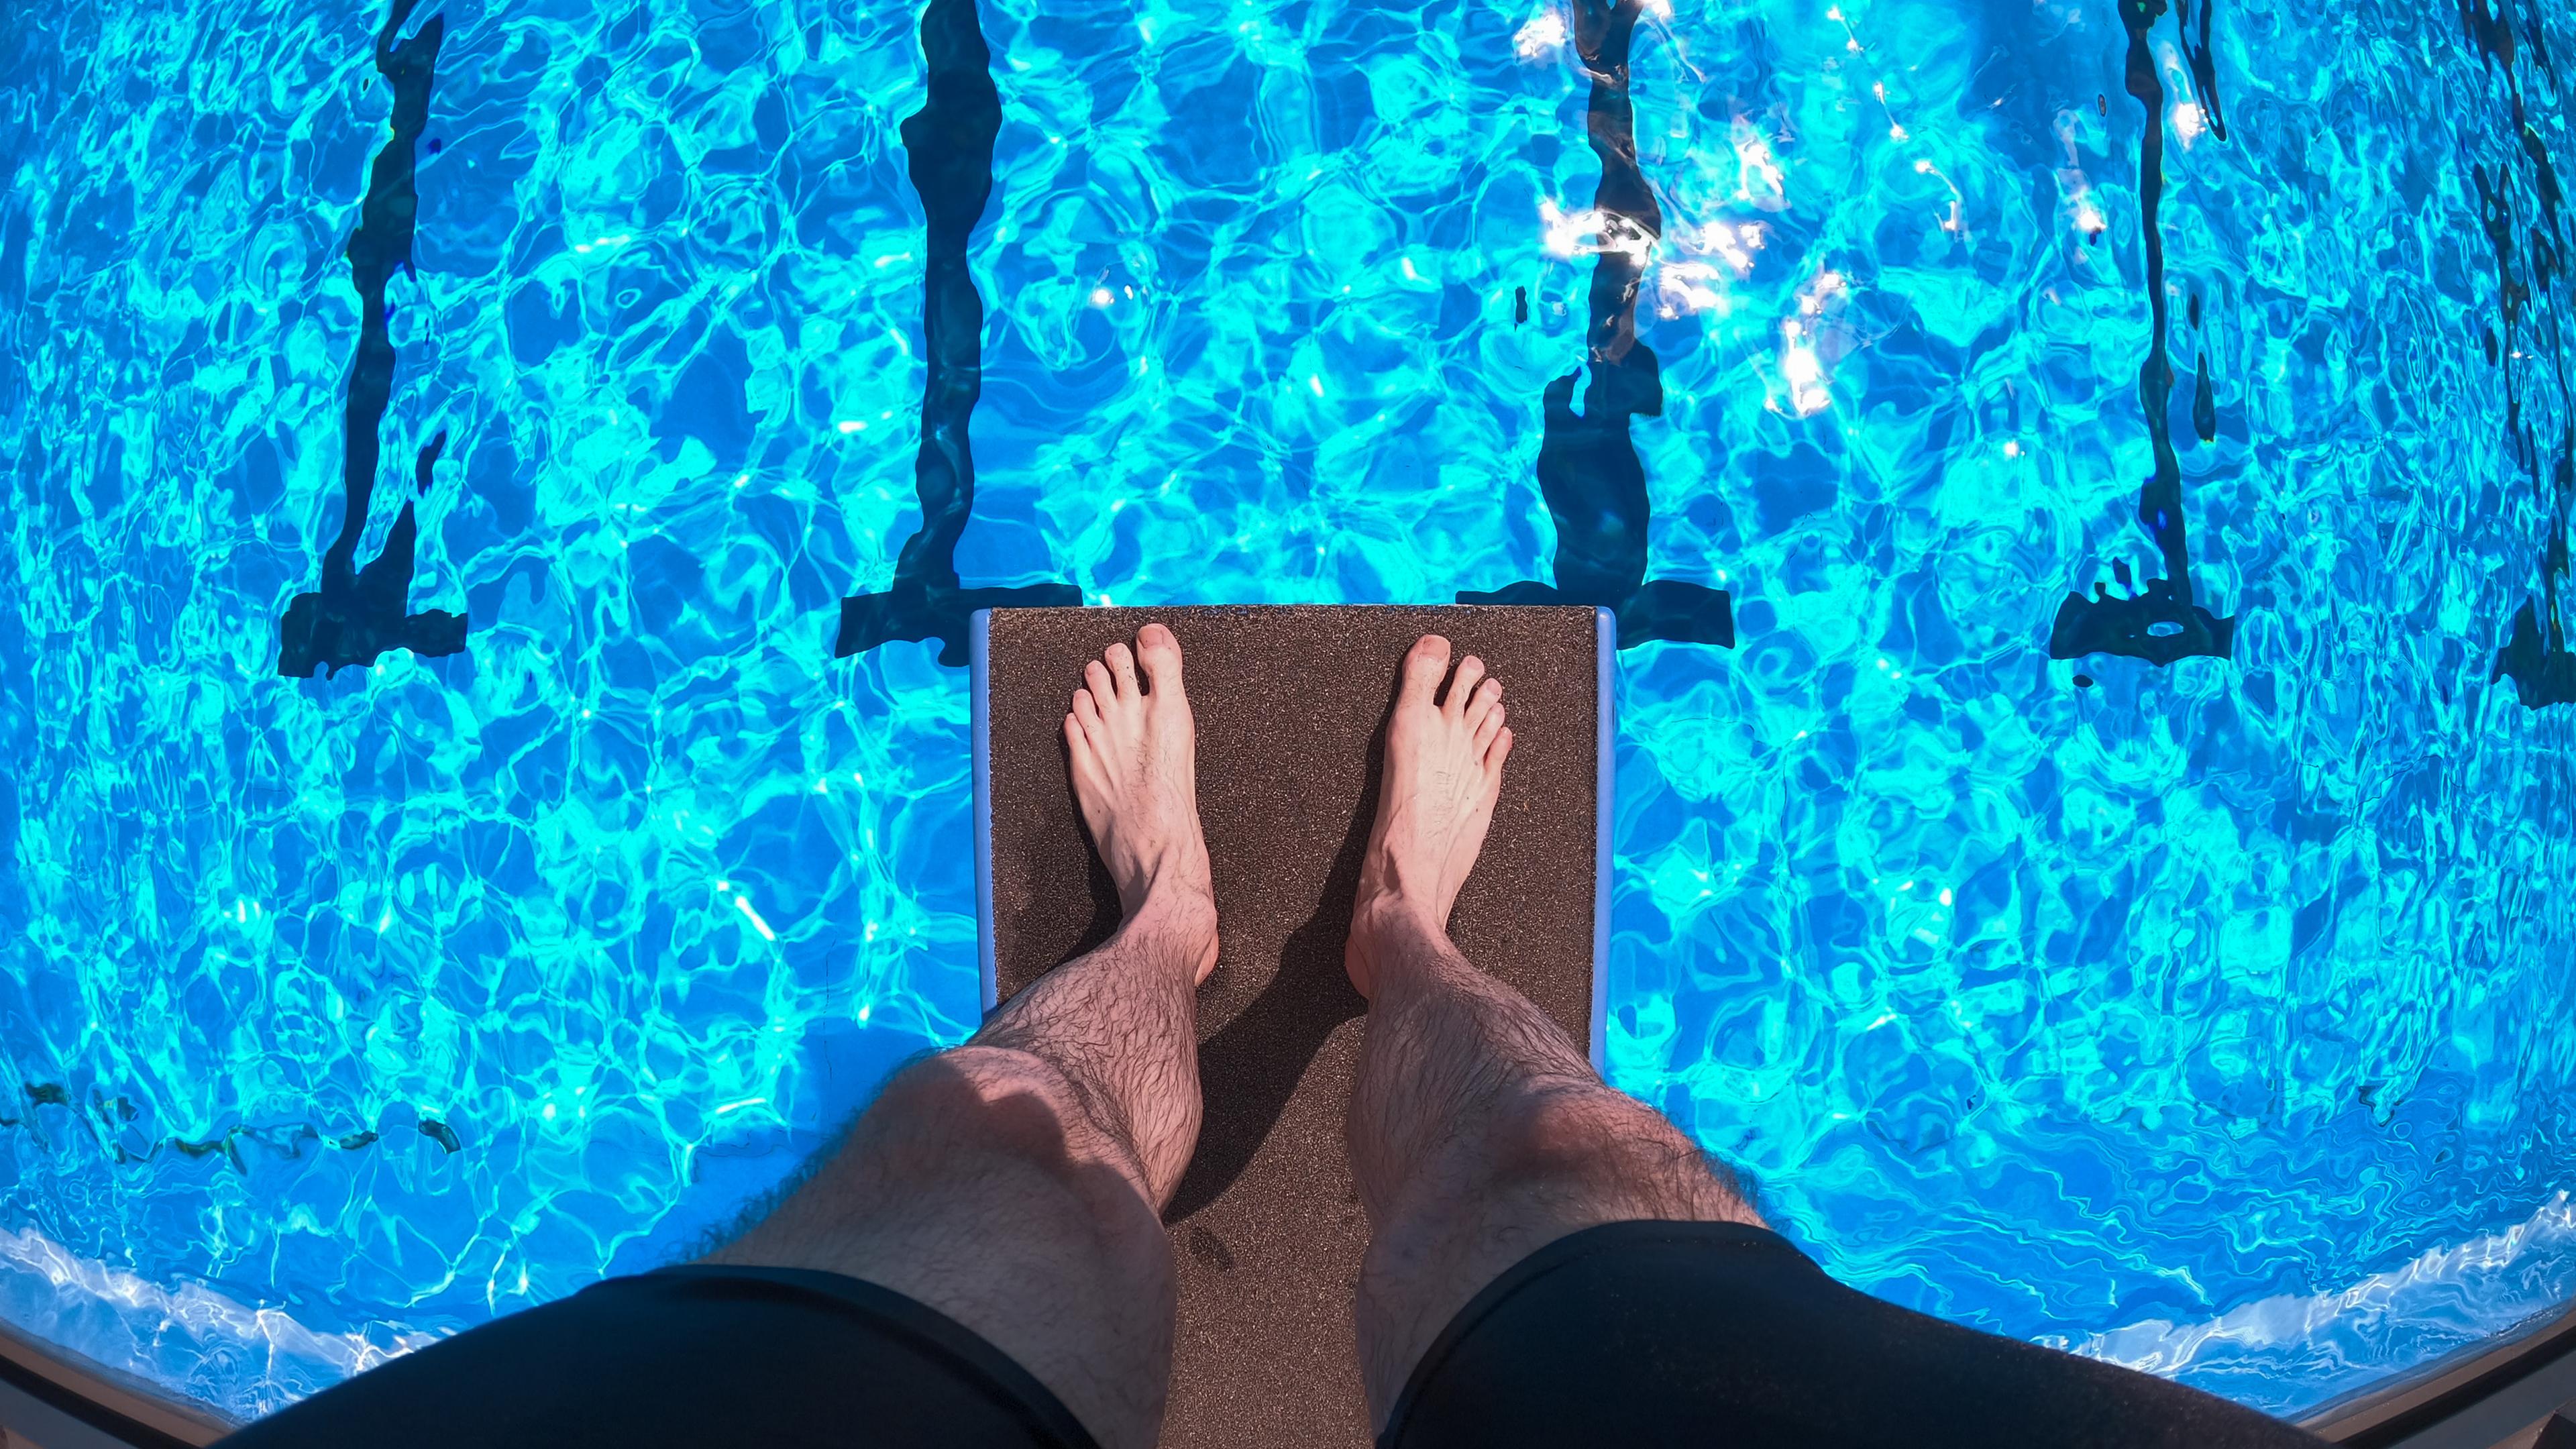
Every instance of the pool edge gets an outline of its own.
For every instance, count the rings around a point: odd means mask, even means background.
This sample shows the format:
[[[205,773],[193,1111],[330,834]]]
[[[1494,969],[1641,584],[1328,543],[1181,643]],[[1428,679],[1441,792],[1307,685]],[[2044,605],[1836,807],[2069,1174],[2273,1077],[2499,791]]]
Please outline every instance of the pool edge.
[[[1595,847],[1594,931],[1588,1051],[1595,1070],[1607,1077],[1609,1066],[1606,1048],[1609,961],[1611,945],[1615,815],[1616,682],[1617,676],[1618,625],[1615,614],[1607,608],[1595,608],[1597,699],[1596,714],[1597,749]]]
[[[201,1449],[240,1427],[205,1407],[72,1351],[47,1344],[16,1325],[0,1322],[0,1425],[49,1449]]]
[[[978,609],[970,616],[970,722],[972,761],[971,771],[980,1002],[981,1011],[988,1013],[997,1005],[998,988],[995,952],[990,807],[989,688],[988,663],[991,609]]]
[[[2576,1400],[2576,1302],[2535,1317],[2515,1330],[2474,1343],[2326,1403],[2298,1419],[2299,1426],[2347,1449],[2501,1449]]]

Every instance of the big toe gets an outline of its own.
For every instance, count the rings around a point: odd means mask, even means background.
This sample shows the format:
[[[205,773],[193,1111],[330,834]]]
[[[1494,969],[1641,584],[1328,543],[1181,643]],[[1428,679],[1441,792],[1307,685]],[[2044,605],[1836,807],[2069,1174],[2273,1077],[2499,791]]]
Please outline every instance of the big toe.
[[[1451,654],[1451,645],[1445,637],[1434,634],[1424,636],[1409,650],[1402,665],[1401,684],[1401,700],[1407,704],[1432,705],[1440,681],[1446,675]]]
[[[1177,696],[1182,692],[1182,652],[1177,639],[1168,628],[1159,623],[1149,623],[1139,631],[1137,653],[1139,665],[1153,692],[1158,695],[1167,693]]]

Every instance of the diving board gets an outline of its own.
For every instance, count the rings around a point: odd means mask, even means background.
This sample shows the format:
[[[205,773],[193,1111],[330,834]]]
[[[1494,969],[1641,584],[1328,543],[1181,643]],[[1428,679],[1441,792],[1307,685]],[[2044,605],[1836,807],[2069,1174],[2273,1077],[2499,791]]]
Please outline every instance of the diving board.
[[[1086,661],[1154,621],[1179,637],[1197,726],[1197,790],[1220,914],[1220,964],[1198,995],[1205,1113],[1198,1151],[1167,1213],[1181,1300],[1165,1446],[1365,1445],[1369,1439],[1353,1342],[1352,1295],[1368,1230],[1347,1163],[1342,1130],[1366,1009],[1342,971],[1343,942],[1380,776],[1379,746],[1400,659],[1422,633],[1441,632],[1502,680],[1515,744],[1487,843],[1452,915],[1451,934],[1472,961],[1525,993],[1601,1061],[1607,947],[1615,623],[1606,611],[1564,606],[1252,606],[995,610],[975,615],[971,635],[977,874],[984,998],[987,1009],[1116,929],[1117,898],[1082,829],[1066,771],[1060,724]]]

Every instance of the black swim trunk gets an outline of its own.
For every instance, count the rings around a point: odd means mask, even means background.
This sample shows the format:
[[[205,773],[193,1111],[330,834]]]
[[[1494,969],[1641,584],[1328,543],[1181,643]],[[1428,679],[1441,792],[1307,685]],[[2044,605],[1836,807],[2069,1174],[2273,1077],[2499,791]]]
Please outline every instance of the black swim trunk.
[[[1734,1449],[1799,1449],[1803,1446],[2137,1449],[2240,1449],[2323,1445],[2323,1441],[2253,1410],[2143,1373],[1958,1326],[1887,1303],[1837,1283],[1778,1234],[1733,1224],[1624,1222],[1578,1232],[1540,1249],[1487,1286],[1453,1319],[1415,1369],[1380,1442],[1381,1449],[1449,1449],[1501,1445],[1727,1446]]]
[[[1946,1324],[1841,1287],[1777,1234],[1733,1225],[1635,1221],[1579,1232],[1535,1252],[1477,1295],[1433,1344],[1404,1391],[1380,1449],[1510,1449],[1514,1446],[1976,1446],[2189,1447],[2314,1446],[2323,1442],[2252,1411],[2147,1375]],[[902,1295],[838,1275],[800,1270],[692,1267],[615,1280],[430,1346],[308,1400],[223,1441],[234,1449],[506,1449],[702,1445],[1096,1449],[1090,1436],[1048,1389],[976,1334]]]

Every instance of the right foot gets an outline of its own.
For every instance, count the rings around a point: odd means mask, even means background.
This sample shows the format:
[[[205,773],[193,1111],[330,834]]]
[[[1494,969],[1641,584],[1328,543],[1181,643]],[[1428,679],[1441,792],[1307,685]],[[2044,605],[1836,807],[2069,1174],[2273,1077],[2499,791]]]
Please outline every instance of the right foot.
[[[1346,967],[1363,997],[1374,996],[1375,983],[1366,941],[1390,926],[1444,933],[1450,911],[1477,858],[1499,795],[1503,764],[1513,746],[1497,681],[1485,675],[1483,662],[1471,654],[1462,660],[1444,701],[1434,699],[1452,657],[1448,640],[1431,634],[1418,641],[1403,660],[1399,696],[1388,725],[1381,801],[1363,860]]]
[[[1218,959],[1210,865],[1195,804],[1194,723],[1182,683],[1182,656],[1176,637],[1156,622],[1141,629],[1135,649],[1116,643],[1085,667],[1085,687],[1075,693],[1063,725],[1075,794],[1087,828],[1116,886],[1128,924],[1148,919],[1181,932],[1197,981],[1204,981]]]

